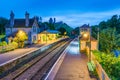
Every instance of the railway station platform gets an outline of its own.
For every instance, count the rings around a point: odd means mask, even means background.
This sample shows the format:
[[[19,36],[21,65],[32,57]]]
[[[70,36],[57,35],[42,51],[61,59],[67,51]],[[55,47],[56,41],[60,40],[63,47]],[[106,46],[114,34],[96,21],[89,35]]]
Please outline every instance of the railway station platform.
[[[88,60],[86,55],[79,52],[79,43],[77,39],[76,39],[69,44],[71,45],[69,45],[64,53],[65,56],[62,56],[61,59],[60,58],[56,65],[54,65],[54,66],[49,74],[48,78],[45,80],[94,80],[90,78],[89,73],[87,68],[87,64]],[[62,58],[63,60],[63,61],[61,60]],[[58,68],[59,66],[59,70]]]

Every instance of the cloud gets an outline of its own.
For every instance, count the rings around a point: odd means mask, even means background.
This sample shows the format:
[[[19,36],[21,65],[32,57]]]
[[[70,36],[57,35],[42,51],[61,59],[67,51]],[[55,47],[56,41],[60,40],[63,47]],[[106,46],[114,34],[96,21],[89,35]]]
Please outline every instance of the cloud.
[[[108,20],[106,19],[112,18],[110,17],[116,14],[119,14],[120,13],[120,9],[118,9],[116,10],[109,11],[103,12],[96,12],[82,13],[78,13],[72,14],[74,13],[70,14],[71,13],[64,15],[58,15],[54,16],[50,15],[52,16],[47,16],[43,18],[43,21],[48,21],[50,17],[54,18],[55,17],[57,21],[62,21],[73,27],[82,26],[80,25],[86,24],[95,25],[100,24],[98,23],[104,20]]]

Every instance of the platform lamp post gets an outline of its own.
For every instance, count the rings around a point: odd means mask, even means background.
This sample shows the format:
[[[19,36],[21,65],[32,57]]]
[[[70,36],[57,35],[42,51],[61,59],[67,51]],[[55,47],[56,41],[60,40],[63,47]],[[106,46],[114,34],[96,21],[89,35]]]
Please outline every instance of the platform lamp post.
[[[97,32],[97,34],[98,46],[98,51],[99,49],[99,26],[97,29],[98,34]]]
[[[88,42],[87,40],[88,44],[89,50],[88,56],[89,62],[91,61],[91,32],[89,35],[86,33],[84,33],[83,36],[84,38],[88,38]]]
[[[65,37],[67,33],[68,32],[64,32],[64,39]]]
[[[80,26],[79,29],[79,33],[78,37],[79,45],[79,53],[81,49],[81,47],[80,44],[81,46],[80,42],[81,44],[80,40],[81,36],[80,31]]]
[[[91,56],[92,58],[91,53],[91,29],[90,27],[89,36],[89,62],[91,62]]]
[[[46,45],[47,43],[47,31],[45,31],[46,33]]]
[[[89,40],[89,62],[91,62],[91,33],[90,31]]]

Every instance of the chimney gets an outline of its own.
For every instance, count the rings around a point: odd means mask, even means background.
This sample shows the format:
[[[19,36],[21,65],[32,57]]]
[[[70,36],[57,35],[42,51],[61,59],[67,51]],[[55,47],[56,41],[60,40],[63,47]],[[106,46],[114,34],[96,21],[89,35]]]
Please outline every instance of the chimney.
[[[39,17],[35,16],[33,17],[34,21],[38,23],[39,21]]]
[[[10,26],[13,27],[14,25],[14,15],[13,11],[11,11],[10,16]]]
[[[25,26],[28,27],[29,25],[29,14],[26,10],[25,17]]]
[[[42,17],[39,18],[41,23],[42,23]]]
[[[54,18],[54,25],[56,22],[56,18]]]

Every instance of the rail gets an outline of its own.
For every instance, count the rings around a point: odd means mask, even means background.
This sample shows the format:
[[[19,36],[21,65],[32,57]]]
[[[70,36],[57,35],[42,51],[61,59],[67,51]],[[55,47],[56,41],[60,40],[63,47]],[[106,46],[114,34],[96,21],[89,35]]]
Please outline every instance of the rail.
[[[47,46],[40,47],[40,48],[33,51],[27,53],[21,56],[11,60],[5,63],[0,65],[0,72],[1,70],[0,78],[1,78],[9,74],[9,73],[14,71],[15,69],[19,68],[24,64],[28,62],[32,59],[41,54],[41,52],[42,52],[51,47],[59,43],[60,42],[64,41],[65,40],[67,39],[62,39],[64,40],[61,40],[52,44],[51,44]],[[16,67],[17,65],[17,68]]]
[[[51,49],[50,50],[47,50],[47,52],[45,51],[45,52],[43,52],[40,55],[34,56],[32,58],[25,60],[23,62],[15,66],[15,68],[12,69],[13,71],[10,72],[10,71],[9,72],[10,74],[7,74],[7,75],[2,76],[3,79],[15,79],[17,78],[23,74],[28,71],[27,70],[29,70],[32,67],[37,64],[40,61],[49,54],[55,50],[56,50],[56,48],[59,48],[60,45],[63,43],[61,42],[61,44],[59,44],[59,45],[57,44],[59,46],[51,47]],[[34,67],[29,73],[34,70],[33,69],[36,69],[34,71],[37,70],[37,67]],[[21,67],[14,71],[14,69],[16,69],[17,66],[20,66]],[[42,64],[44,64],[43,62],[45,61],[42,61],[42,63],[37,66],[42,66]],[[31,74],[28,75],[26,76],[29,76],[30,79]],[[29,62],[26,64],[26,62]],[[32,75],[34,72],[33,72]],[[44,54],[43,53],[44,53]],[[30,76],[29,75],[30,75]]]

